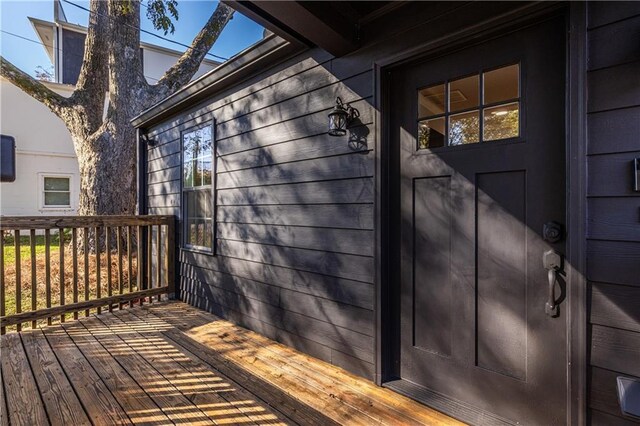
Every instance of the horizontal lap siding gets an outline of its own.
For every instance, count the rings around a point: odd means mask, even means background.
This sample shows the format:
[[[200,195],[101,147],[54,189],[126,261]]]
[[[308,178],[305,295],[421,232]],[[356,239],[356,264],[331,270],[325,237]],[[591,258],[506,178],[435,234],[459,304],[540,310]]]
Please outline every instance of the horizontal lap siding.
[[[622,417],[617,397],[616,376],[640,377],[640,269],[640,193],[632,191],[632,160],[640,155],[640,50],[637,45],[640,32],[640,2],[612,3],[591,2],[589,6],[588,117],[588,206],[587,275],[589,282],[589,403],[592,425],[624,425],[633,423]]]
[[[369,70],[330,72],[330,56],[318,50],[312,50],[200,105],[150,129],[149,136],[158,142],[148,153],[148,196],[150,213],[170,211],[180,216],[180,133],[188,128],[216,120],[216,256],[182,250],[180,254],[180,294],[185,301],[358,374],[373,378],[374,345],[373,282],[374,171],[373,134],[374,110],[371,105],[373,92],[373,73]],[[326,133],[329,113],[337,95],[361,111],[360,121],[352,130],[361,140],[350,144],[347,138],[331,138]]]

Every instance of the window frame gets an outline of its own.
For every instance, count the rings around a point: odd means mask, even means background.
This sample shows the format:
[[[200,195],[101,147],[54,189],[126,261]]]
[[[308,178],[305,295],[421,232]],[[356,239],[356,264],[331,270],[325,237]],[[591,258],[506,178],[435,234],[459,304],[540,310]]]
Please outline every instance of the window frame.
[[[180,137],[179,141],[180,147],[180,200],[181,202],[180,211],[182,223],[180,228],[182,232],[181,243],[181,249],[205,254],[216,255],[216,178],[217,170],[216,151],[217,145],[216,136],[215,119],[208,119],[201,123],[186,128],[180,131]],[[184,135],[198,131],[207,127],[211,127],[211,153],[212,169],[211,184],[206,186],[186,188],[184,184],[184,163],[185,159],[184,140]],[[211,200],[211,239],[212,245],[211,247],[189,244],[187,238],[188,233],[187,230],[188,219],[187,211],[186,194],[205,190],[210,190]]]
[[[420,86],[416,89],[416,94],[425,89],[444,84],[444,111],[439,114],[420,116],[418,103],[416,102],[414,134],[415,140],[415,153],[429,153],[433,151],[452,150],[479,148],[488,144],[493,145],[505,143],[511,144],[520,142],[524,142],[525,116],[525,105],[526,101],[525,90],[525,65],[523,60],[512,60],[499,65],[483,67],[457,76],[437,79],[433,83]],[[484,111],[498,106],[508,105],[514,103],[518,103],[518,135],[508,138],[484,140]],[[518,97],[491,103],[484,103],[484,74],[502,68],[510,67],[518,64]],[[461,109],[454,112],[450,111],[449,100],[449,86],[451,82],[474,76],[479,75],[479,102],[477,106]],[[450,117],[470,112],[478,110],[478,130],[479,140],[475,143],[456,145],[450,145]],[[444,137],[445,145],[431,148],[420,148],[418,139],[421,121],[440,119],[444,119],[445,131]]]
[[[41,211],[74,211],[74,175],[67,173],[56,173],[42,172],[38,173],[39,197],[39,207]],[[69,182],[69,191],[45,191],[45,182],[46,178],[66,178]],[[47,205],[45,194],[47,192],[69,192],[69,204],[65,205]]]

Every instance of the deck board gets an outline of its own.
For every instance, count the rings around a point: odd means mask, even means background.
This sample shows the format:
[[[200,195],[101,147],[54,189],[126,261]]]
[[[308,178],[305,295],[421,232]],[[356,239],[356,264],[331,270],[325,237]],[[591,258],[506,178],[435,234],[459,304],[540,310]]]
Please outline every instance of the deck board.
[[[109,315],[100,315],[89,321],[84,320],[80,321],[86,328],[133,378],[158,405],[174,423],[185,423],[201,425],[209,425],[214,424],[199,408],[193,405],[178,388],[179,382],[172,382],[164,376],[165,372],[161,372],[163,364],[155,368],[148,358],[153,356],[154,349],[149,346],[136,349],[128,342],[136,337],[122,331],[118,333],[110,329],[101,321]]]
[[[27,359],[19,334],[11,333],[2,337],[0,348],[1,358],[3,387],[5,388],[10,421],[11,425],[32,425],[49,424],[44,405],[40,396],[33,373]]]
[[[0,424],[130,424],[159,425],[163,424],[274,425],[292,424],[315,425],[349,424],[354,425],[395,424],[454,425],[458,422],[438,412],[331,365],[180,302],[162,302],[89,317],[59,325],[2,335],[2,416]]]
[[[94,368],[101,379],[127,413],[134,424],[153,425],[171,423],[169,419],[143,389],[131,376],[87,330],[81,323],[76,322],[65,323],[64,328],[70,338],[81,351]]]
[[[20,333],[25,350],[49,418],[52,425],[92,425],[73,389],[47,341],[42,331],[35,329]]]
[[[61,326],[52,326],[42,328],[51,348],[70,381],[83,406],[88,417],[96,424],[116,424],[127,425],[132,423],[128,415],[93,368],[91,363],[87,360],[81,350],[73,342]],[[13,425],[13,417],[9,418]]]

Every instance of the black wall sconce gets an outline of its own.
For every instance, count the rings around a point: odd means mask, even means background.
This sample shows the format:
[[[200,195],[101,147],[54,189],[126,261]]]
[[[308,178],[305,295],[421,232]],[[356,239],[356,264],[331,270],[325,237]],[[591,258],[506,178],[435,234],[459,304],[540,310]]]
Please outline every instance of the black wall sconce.
[[[154,147],[156,144],[156,140],[151,138],[149,138],[149,135],[145,133],[141,133],[140,138],[141,136],[142,141],[146,143],[149,147]]]
[[[329,129],[328,134],[331,136],[344,136],[347,132],[347,128],[352,121],[360,116],[360,114],[358,110],[348,104],[343,103],[340,97],[336,97],[336,104],[333,110],[328,114],[329,120]]]

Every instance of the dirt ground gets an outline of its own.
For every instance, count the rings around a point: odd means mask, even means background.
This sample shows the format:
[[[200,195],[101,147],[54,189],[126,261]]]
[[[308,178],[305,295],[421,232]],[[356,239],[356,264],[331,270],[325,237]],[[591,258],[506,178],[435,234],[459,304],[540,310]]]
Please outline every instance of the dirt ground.
[[[6,262],[4,267],[5,301],[5,315],[10,315],[16,312],[16,301],[17,291],[21,291],[21,307],[22,312],[30,311],[34,309],[32,296],[35,285],[35,309],[47,308],[47,273],[45,253],[38,253],[35,258],[35,278],[32,274],[32,263],[30,258],[20,260],[20,286],[16,286],[16,276],[17,268],[15,262]],[[88,273],[85,278],[85,266],[84,253],[80,252],[77,257],[77,267],[75,271],[71,248],[64,248],[64,304],[74,303],[74,276],[77,276],[77,301],[85,301],[85,289],[88,290],[88,299],[96,299],[98,287],[97,272],[97,259],[95,254],[89,254]],[[109,282],[111,282],[111,289],[113,294],[119,294],[121,284],[124,293],[137,290],[137,258],[132,254],[131,268],[132,272],[130,278],[127,255],[123,252],[122,265],[122,276],[120,277],[117,253],[111,253],[111,272],[109,281],[107,266],[107,253],[100,253],[100,293],[102,297],[108,295]],[[60,294],[60,251],[51,252],[49,274],[51,301],[50,306],[56,306],[61,305]]]

